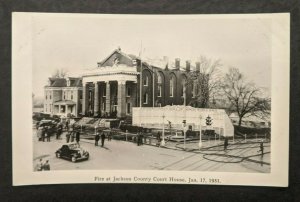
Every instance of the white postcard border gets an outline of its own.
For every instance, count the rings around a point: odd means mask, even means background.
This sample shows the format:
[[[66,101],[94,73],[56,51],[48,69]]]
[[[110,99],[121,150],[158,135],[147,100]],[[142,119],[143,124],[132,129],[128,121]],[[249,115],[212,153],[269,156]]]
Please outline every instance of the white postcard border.
[[[13,13],[12,18],[12,108],[13,164],[13,185],[49,184],[88,183],[114,183],[112,178],[117,177],[130,178],[119,183],[147,183],[188,184],[189,178],[193,178],[198,179],[198,184],[239,185],[278,186],[284,187],[288,186],[289,117],[289,72],[290,60],[289,56],[290,36],[290,16],[288,13],[276,14],[246,14],[224,15],[157,15],[153,16],[145,15],[117,15],[81,14],[58,14],[26,13]],[[32,17],[38,15],[51,15],[55,16],[64,15],[68,15],[78,17],[94,17],[133,18],[137,17],[142,18],[161,17],[194,19],[201,18],[267,18],[272,19],[272,89],[271,93],[272,101],[271,133],[272,131],[271,146],[271,173],[257,173],[204,172],[186,171],[173,171],[133,170],[115,170],[111,171],[105,170],[56,171],[44,172],[33,172],[32,163],[33,156],[32,137],[32,47],[33,40],[31,34],[32,30]],[[165,178],[164,177],[182,179],[186,181],[155,181],[155,178]],[[220,179],[220,183],[214,183],[209,179]],[[139,180],[142,178],[150,178],[151,182]],[[200,182],[202,178],[206,178],[205,182]]]

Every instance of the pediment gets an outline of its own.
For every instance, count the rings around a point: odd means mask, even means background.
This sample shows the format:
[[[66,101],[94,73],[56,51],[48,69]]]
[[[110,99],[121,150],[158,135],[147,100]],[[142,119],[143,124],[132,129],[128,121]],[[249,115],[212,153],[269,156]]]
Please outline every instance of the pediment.
[[[118,50],[116,50],[101,62],[101,67],[112,66],[120,64],[130,66],[130,67],[134,66],[134,62],[132,58],[129,56],[125,54]]]

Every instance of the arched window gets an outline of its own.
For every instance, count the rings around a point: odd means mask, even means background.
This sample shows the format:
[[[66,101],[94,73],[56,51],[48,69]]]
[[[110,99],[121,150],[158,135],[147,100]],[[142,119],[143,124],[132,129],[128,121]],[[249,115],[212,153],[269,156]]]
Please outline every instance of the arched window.
[[[157,76],[158,76],[158,84],[162,84],[162,78],[160,74],[159,72]]]
[[[162,75],[161,77],[160,73],[157,74],[158,78],[158,89],[157,93],[158,91],[157,96],[160,97],[161,97],[162,93]]]
[[[191,86],[192,90],[192,97],[194,98],[196,95],[196,81],[193,81],[192,84],[192,88]]]
[[[174,95],[174,83],[175,79],[174,81],[174,76],[171,76],[170,83],[170,97],[173,97]]]
[[[143,84],[144,86],[148,86],[148,81],[149,83],[148,78],[148,76],[145,76],[143,80]]]
[[[186,93],[186,79],[184,75],[182,78],[181,84],[182,84],[181,92],[181,96],[184,97],[185,97]]]

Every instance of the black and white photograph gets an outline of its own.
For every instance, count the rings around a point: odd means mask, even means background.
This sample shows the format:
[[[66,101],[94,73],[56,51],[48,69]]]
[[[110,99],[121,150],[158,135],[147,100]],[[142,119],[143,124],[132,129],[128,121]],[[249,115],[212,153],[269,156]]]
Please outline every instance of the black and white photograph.
[[[14,185],[68,183],[146,183],[287,186],[288,165],[289,85],[289,14],[195,15],[111,15],[95,14],[13,13],[13,36],[13,143]]]

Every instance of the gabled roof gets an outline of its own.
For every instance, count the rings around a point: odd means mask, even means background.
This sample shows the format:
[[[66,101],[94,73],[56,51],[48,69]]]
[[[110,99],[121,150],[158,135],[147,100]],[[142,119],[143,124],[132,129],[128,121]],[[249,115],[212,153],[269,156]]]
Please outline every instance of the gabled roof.
[[[120,50],[121,49],[115,49],[114,51],[103,60],[100,62],[100,65],[103,66],[103,64],[109,60],[113,55],[117,53],[118,54],[119,54],[124,57],[130,60],[133,60],[137,58],[135,55],[131,54],[128,55]]]

